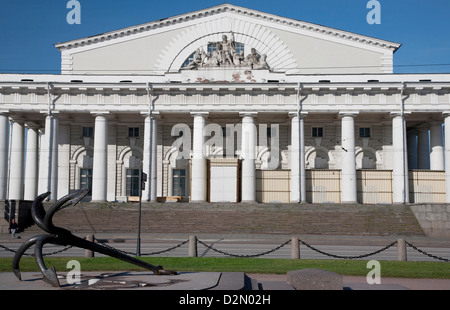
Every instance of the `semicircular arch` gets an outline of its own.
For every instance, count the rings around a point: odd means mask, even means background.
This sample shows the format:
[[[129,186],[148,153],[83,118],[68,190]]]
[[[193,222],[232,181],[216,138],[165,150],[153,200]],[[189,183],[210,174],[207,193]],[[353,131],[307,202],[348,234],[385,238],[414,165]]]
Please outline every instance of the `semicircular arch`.
[[[169,42],[160,54],[157,60],[156,67],[161,70],[167,72],[178,72],[184,62],[193,52],[199,48],[205,48],[209,43],[222,41],[222,35],[229,35],[231,30],[234,35],[235,42],[243,43],[248,49],[254,48],[262,55],[267,55],[267,62],[270,68],[280,71],[285,71],[290,73],[298,69],[297,63],[293,55],[286,44],[276,35],[266,27],[248,21],[236,20],[232,22],[227,18],[209,21],[189,27]]]

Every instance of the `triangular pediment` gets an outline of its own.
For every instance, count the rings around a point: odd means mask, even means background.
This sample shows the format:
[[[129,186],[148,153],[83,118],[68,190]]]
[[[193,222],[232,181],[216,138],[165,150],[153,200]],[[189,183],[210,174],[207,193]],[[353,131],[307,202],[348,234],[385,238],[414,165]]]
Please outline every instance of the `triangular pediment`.
[[[84,38],[61,43],[55,45],[62,53],[62,73],[91,73],[108,72],[128,74],[160,74],[179,71],[190,55],[199,49],[207,49],[208,44],[222,40],[223,35],[229,35],[232,31],[235,41],[245,45],[245,56],[254,48],[259,55],[264,55],[270,69],[292,74],[313,73],[323,73],[320,68],[330,68],[332,60],[337,68],[362,66],[375,67],[379,64],[381,72],[392,70],[392,54],[399,48],[401,44],[373,38],[331,28],[227,4],[217,6],[164,19]],[[346,59],[352,52],[355,56],[351,59]],[[335,55],[326,55],[327,49]],[[359,60],[361,63],[352,63]]]

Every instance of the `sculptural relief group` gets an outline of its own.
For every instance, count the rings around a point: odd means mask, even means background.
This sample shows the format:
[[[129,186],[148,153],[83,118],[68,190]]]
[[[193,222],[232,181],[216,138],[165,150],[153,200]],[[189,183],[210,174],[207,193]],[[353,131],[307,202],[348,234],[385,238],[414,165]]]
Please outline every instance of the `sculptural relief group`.
[[[206,68],[223,67],[249,67],[253,69],[270,69],[266,61],[267,56],[258,54],[255,48],[251,48],[251,53],[244,57],[244,51],[237,52],[236,45],[233,32],[231,32],[231,40],[228,39],[227,35],[222,35],[222,41],[214,42],[210,42],[210,44],[214,44],[216,49],[208,53],[207,54],[203,48],[199,48],[194,52],[193,59],[185,68],[186,69],[194,70],[202,67]]]

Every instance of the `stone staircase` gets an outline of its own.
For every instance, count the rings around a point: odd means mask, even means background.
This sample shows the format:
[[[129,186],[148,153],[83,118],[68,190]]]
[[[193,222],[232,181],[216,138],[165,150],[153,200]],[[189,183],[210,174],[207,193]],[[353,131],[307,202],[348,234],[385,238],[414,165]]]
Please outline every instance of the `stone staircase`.
[[[409,206],[399,205],[356,205],[334,204],[245,204],[227,203],[205,204],[173,203],[142,203],[141,222],[141,233],[173,233],[194,234],[198,233],[231,234],[270,234],[291,235],[314,234],[356,235],[425,235]],[[80,233],[121,232],[136,232],[138,223],[138,203],[109,203],[105,204],[81,203],[75,206],[66,208],[55,214],[54,219],[55,225]],[[25,230],[29,232],[40,230],[34,225]]]

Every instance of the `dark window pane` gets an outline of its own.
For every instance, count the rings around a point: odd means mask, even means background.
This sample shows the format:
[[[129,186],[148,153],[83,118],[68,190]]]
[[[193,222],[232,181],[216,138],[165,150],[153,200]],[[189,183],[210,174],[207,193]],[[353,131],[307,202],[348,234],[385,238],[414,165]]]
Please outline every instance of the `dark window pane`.
[[[186,170],[184,169],[173,169],[173,195],[178,196],[184,196],[186,195],[185,190],[186,192],[185,186],[186,188],[186,179],[185,174],[186,176]]]
[[[139,173],[139,169],[127,169],[126,174],[126,195],[129,196],[139,196],[139,186],[140,182]]]
[[[312,130],[312,137],[323,137],[323,128],[321,127],[313,127]]]
[[[82,130],[82,136],[85,137],[93,137],[93,127],[83,127]]]
[[[359,136],[363,138],[369,138],[370,136],[370,128],[360,128],[359,131]]]
[[[139,128],[130,128],[132,127],[128,128],[128,137],[139,137]]]

